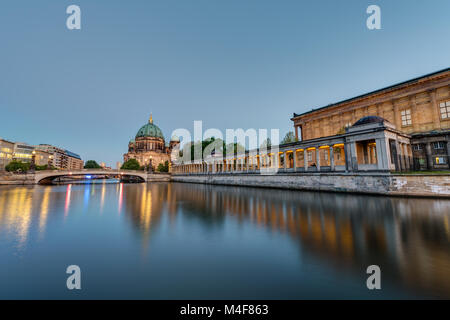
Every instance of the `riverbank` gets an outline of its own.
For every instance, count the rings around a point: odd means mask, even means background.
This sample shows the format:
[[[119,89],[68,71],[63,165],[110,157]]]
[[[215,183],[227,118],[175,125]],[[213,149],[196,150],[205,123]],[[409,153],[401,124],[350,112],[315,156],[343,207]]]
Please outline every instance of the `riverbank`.
[[[126,181],[130,177],[134,178],[139,177],[141,181],[152,182],[171,182],[171,175],[167,173],[157,173],[137,172],[139,171],[134,172],[123,170],[119,171],[124,175],[120,175],[118,171],[93,170],[86,170],[86,172],[81,171],[79,172],[68,172],[58,171],[40,171],[32,173],[21,174],[17,174],[6,172],[0,172],[0,185],[26,185],[47,184],[52,182],[51,178],[60,179],[65,179],[68,181],[77,181],[76,176],[82,177],[87,174],[89,175],[110,176],[108,177],[120,176],[121,181]]]
[[[35,175],[31,173],[27,174],[15,174],[7,172],[4,172],[0,173],[0,185],[34,185],[35,183]]]
[[[419,174],[364,173],[353,174],[339,173],[307,173],[297,174],[291,173],[289,174],[266,175],[254,174],[206,174],[172,175],[172,181],[181,182],[241,186],[275,188],[281,189],[338,192],[357,193],[381,195],[410,196],[411,197],[429,197],[450,198],[450,174],[437,175]]]
[[[182,182],[206,184],[274,188],[296,190],[319,191],[354,193],[419,197],[429,197],[450,198],[450,174],[446,173],[438,174],[434,172],[430,174],[414,173],[403,174],[395,173],[376,173],[371,173],[281,173],[274,175],[261,175],[256,173],[208,174],[203,173],[186,175],[180,174],[149,174],[145,177],[147,182]],[[36,185],[36,179],[35,174],[17,174],[5,173],[0,175],[0,185]]]

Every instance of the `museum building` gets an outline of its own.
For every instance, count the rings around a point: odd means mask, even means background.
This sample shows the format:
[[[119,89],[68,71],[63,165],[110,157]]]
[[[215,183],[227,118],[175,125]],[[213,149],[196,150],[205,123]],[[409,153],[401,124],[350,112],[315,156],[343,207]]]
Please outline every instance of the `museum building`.
[[[210,173],[257,172],[265,168],[276,168],[278,172],[342,172],[383,171],[387,172],[425,170],[448,170],[450,150],[450,68],[442,70],[365,94],[299,114],[294,113],[292,119],[296,137],[298,141],[281,145],[267,150],[260,149],[247,151],[241,154],[227,156],[222,159],[212,158],[202,163],[191,163],[175,167],[173,172],[182,174],[191,173]]]
[[[436,170],[449,168],[450,142],[450,67],[443,70],[372,92],[300,114],[294,114],[292,120],[294,124],[296,137],[302,141],[349,134],[354,132],[356,126],[362,121],[383,122],[387,131],[395,132],[403,138],[398,141],[388,136],[386,142],[387,154],[390,164],[388,169],[400,171],[407,170]],[[371,154],[377,152],[369,147],[374,145],[374,137],[368,135],[367,140],[357,141],[355,147],[357,163],[362,168],[367,164],[372,162]]]

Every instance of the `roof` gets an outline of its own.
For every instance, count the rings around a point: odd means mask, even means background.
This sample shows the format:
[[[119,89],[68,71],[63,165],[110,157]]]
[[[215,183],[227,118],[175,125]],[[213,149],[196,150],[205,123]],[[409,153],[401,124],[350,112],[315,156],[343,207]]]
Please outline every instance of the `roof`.
[[[388,121],[378,116],[365,116],[357,121],[352,125],[353,127],[367,124],[374,123],[383,123]]]
[[[160,128],[154,124],[153,125],[153,120],[151,116],[149,122],[141,127],[138,131],[135,138],[146,137],[153,137],[160,138],[164,140],[164,137],[162,132]]]
[[[79,155],[72,152],[68,150],[65,150],[65,152],[68,156],[79,159],[80,161],[81,159],[81,157]]]
[[[292,118],[294,118],[315,112],[321,110],[335,106],[355,100],[363,98],[383,91],[388,90],[395,89],[395,88],[403,86],[407,84],[412,84],[422,79],[440,74],[441,73],[449,72],[450,71],[450,67],[445,69],[444,69],[415,78],[386,87],[367,93],[351,98],[327,105],[319,108],[313,109],[310,111],[299,114],[294,113]]]

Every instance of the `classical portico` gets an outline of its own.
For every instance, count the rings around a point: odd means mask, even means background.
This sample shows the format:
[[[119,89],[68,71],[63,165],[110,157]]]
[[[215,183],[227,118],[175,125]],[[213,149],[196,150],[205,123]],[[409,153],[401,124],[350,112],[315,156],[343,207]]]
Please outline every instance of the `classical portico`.
[[[251,150],[244,153],[223,157],[210,157],[200,161],[173,167],[173,173],[178,174],[193,173],[197,174],[232,173],[258,173],[265,172],[269,174],[278,173],[313,172],[362,172],[377,171],[381,172],[409,170],[412,166],[412,153],[409,136],[397,130],[393,124],[377,116],[369,116],[361,119],[352,126],[346,129],[344,134],[291,143],[278,146],[278,148]]]

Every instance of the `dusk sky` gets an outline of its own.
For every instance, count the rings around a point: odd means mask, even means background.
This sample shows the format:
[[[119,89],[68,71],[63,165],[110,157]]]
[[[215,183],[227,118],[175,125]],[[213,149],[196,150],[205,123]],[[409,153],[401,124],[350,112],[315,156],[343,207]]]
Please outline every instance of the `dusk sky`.
[[[81,155],[84,160],[94,159],[115,166],[127,150],[128,142],[153,113],[154,123],[162,129],[167,141],[175,128],[192,129],[194,120],[203,120],[203,128],[257,128],[279,128],[281,136],[293,129],[291,119],[293,112],[299,113],[449,67],[450,63],[450,0],[418,1],[368,1],[206,0],[136,1],[65,0],[38,1],[2,0],[0,6],[0,138],[34,144],[47,143],[65,148]],[[66,7],[72,4],[80,5],[82,13],[82,30],[68,30],[66,26]],[[370,31],[366,26],[366,9],[371,3],[381,7],[382,29]]]

